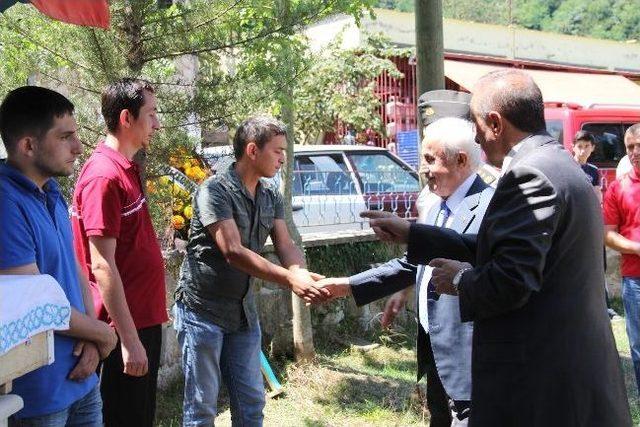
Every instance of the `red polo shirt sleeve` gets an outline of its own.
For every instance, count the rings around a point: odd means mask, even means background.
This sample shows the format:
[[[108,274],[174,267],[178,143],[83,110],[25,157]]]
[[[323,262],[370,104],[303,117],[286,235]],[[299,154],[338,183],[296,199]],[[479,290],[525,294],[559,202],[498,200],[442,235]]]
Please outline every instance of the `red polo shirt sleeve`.
[[[604,224],[609,225],[620,226],[622,218],[620,208],[619,199],[620,181],[614,181],[609,185],[603,201],[603,208]]]
[[[122,203],[119,189],[117,185],[113,180],[102,177],[98,177],[87,182],[82,191],[81,197],[82,203],[82,218],[85,230],[87,236],[119,237],[120,231]]]

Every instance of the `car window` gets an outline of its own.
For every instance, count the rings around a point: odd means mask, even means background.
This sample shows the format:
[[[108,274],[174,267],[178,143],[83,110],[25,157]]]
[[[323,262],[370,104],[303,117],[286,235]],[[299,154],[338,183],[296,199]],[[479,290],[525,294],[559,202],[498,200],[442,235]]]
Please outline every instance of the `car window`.
[[[562,144],[563,142],[563,124],[562,120],[546,120],[546,129],[549,134]]]
[[[596,146],[594,152],[589,158],[589,162],[598,164],[602,166],[606,166],[615,167],[616,163],[625,155],[624,139],[624,129],[622,123],[587,123],[582,125],[582,130],[589,131],[595,136],[596,142]]]
[[[338,154],[329,154],[307,155],[296,154],[294,163],[293,194],[297,196],[304,195],[343,195],[356,194],[355,185],[344,162],[342,155]]]
[[[362,182],[364,193],[392,192],[419,192],[420,188],[418,178],[387,153],[368,153],[348,154]]]

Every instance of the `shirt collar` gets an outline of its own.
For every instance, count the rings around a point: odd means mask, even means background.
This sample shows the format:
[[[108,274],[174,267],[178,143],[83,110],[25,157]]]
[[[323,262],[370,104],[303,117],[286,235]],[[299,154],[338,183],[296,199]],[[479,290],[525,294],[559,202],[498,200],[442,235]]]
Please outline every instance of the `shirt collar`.
[[[513,160],[513,159],[521,148],[522,148],[523,144],[528,138],[528,137],[522,140],[514,146],[511,149],[508,153],[504,160],[501,168],[500,177],[502,177],[506,172],[507,171],[510,164]]]
[[[128,159],[124,155],[107,145],[102,140],[98,145],[95,152],[104,155],[115,162],[125,170],[132,168],[138,168],[134,161]]]
[[[229,167],[226,172],[229,182],[233,184],[233,186],[244,194],[249,200],[254,200],[249,192],[235,169],[236,162],[233,162]],[[258,182],[256,189],[256,196],[263,193],[263,184],[261,178]]]
[[[53,195],[60,193],[59,185],[55,179],[51,178],[43,185],[43,189],[41,189],[29,178],[16,168],[5,162],[0,163],[0,175],[5,176],[19,186],[28,191],[38,193],[36,194],[49,193]]]
[[[454,213],[456,208],[461,204],[469,190],[473,184],[475,180],[477,175],[473,172],[462,184],[458,186],[456,190],[446,199],[446,204],[450,211],[450,212]]]

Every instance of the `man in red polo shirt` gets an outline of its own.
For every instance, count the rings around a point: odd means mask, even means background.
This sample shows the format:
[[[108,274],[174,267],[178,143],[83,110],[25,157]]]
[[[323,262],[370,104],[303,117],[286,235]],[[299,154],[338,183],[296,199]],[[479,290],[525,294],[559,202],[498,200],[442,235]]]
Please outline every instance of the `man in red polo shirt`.
[[[605,239],[606,245],[622,254],[621,270],[623,303],[626,316],[626,327],[629,340],[637,387],[640,391],[640,306],[638,302],[640,298],[640,124],[635,124],[626,131],[624,140],[626,151],[632,167],[631,171],[614,182],[608,187],[604,202]]]
[[[132,157],[140,150],[148,148],[153,135],[159,128],[154,90],[148,82],[132,79],[124,79],[109,85],[102,94],[102,112],[107,128],[107,137],[96,149],[83,167],[74,191],[72,217],[75,250],[83,266],[95,284],[96,308],[99,318],[114,324],[119,338],[119,345],[104,362],[101,375],[104,421],[106,426],[152,426],[154,418],[156,389],[161,343],[161,324],[167,320],[163,259],[149,213],[140,178],[140,172]]]

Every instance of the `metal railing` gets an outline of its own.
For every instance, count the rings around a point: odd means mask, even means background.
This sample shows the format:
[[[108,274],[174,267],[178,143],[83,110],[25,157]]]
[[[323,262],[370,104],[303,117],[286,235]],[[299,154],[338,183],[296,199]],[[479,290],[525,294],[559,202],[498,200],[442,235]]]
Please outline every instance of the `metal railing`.
[[[367,210],[386,210],[404,218],[413,219],[417,216],[416,203],[419,192],[419,185],[416,179],[407,173],[373,172],[360,175],[360,182],[354,173],[340,171],[330,172],[298,170],[294,171],[292,204],[294,220],[301,233],[323,232],[365,229],[369,227],[368,222],[359,216],[360,212]]]

